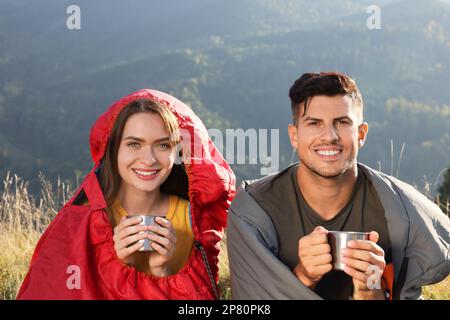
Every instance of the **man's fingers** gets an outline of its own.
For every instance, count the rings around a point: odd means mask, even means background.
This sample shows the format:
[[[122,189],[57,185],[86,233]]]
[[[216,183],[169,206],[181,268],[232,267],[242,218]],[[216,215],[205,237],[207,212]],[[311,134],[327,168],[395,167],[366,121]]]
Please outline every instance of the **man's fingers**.
[[[328,230],[321,226],[316,226],[318,227],[315,227],[312,233],[313,234],[318,234],[316,233],[323,234],[328,234]]]
[[[366,261],[349,258],[342,258],[341,260],[343,264],[356,270],[362,272],[366,273],[371,265],[371,264]]]
[[[372,252],[364,250],[360,250],[350,249],[347,248],[342,250],[343,258],[358,260],[365,262],[366,262],[371,265],[375,265],[378,266],[383,271],[386,265],[384,258],[385,257],[381,255],[377,255]]]
[[[344,266],[344,271],[354,279],[358,280],[365,284],[367,283],[368,275],[365,273],[358,271],[355,269],[349,266]]]
[[[328,243],[328,239],[327,234],[319,233],[313,233],[311,234],[301,238],[299,241],[299,248],[304,248],[308,247],[322,244],[326,244]]]
[[[377,243],[379,239],[379,234],[375,231],[371,231],[369,235],[369,240],[375,243]]]
[[[366,240],[352,240],[347,243],[348,248],[352,249],[368,251],[380,256],[384,256],[384,250],[374,242]],[[347,251],[345,248],[343,251]]]
[[[331,271],[332,269],[332,265],[330,264],[323,264],[325,265],[316,266],[314,270],[316,274],[322,276],[327,273]]]
[[[329,264],[331,264],[332,260],[332,258],[331,254],[321,254],[323,255],[313,257],[310,261],[310,263],[316,267],[323,266]]]
[[[328,243],[324,243],[322,244],[321,244],[310,246],[304,248],[300,248],[299,253],[300,257],[306,257],[310,256],[310,257],[314,256],[318,256],[329,253],[331,252],[331,248],[329,244]]]

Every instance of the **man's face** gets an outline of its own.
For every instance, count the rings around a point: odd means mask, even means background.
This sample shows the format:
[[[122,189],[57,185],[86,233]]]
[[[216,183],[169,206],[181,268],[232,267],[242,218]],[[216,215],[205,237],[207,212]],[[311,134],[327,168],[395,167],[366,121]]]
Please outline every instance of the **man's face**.
[[[361,123],[362,120],[352,102],[351,97],[340,95],[335,97],[321,96],[316,96],[310,99],[306,114],[303,114],[303,105],[300,105],[300,114],[297,126],[293,125],[289,125],[288,131],[293,148],[297,150],[298,157],[305,170],[309,170],[310,172],[322,177],[333,178],[343,175],[351,169],[356,169],[356,159],[358,151],[363,145],[368,131],[368,127],[367,123]]]

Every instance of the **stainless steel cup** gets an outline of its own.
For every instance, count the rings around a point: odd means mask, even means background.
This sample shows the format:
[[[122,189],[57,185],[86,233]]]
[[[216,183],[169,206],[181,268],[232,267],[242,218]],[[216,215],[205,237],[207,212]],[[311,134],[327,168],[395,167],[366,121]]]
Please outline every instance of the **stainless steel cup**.
[[[146,215],[128,215],[127,218],[133,218],[140,217],[142,221],[138,224],[135,225],[138,225],[147,226],[157,224],[155,220],[156,216]],[[143,252],[150,252],[155,250],[151,247],[152,240],[145,238],[146,239],[140,240],[138,240],[144,244],[138,251]],[[154,234],[153,232],[146,230],[148,231],[143,231],[149,234]],[[162,218],[167,218],[163,216],[162,216]],[[136,244],[134,243],[129,246]]]
[[[334,270],[343,270],[344,266],[341,260],[341,250],[347,247],[348,241],[353,240],[369,240],[369,232],[358,232],[336,231],[329,231],[328,235],[328,239],[331,249],[332,260],[333,258],[332,265]]]

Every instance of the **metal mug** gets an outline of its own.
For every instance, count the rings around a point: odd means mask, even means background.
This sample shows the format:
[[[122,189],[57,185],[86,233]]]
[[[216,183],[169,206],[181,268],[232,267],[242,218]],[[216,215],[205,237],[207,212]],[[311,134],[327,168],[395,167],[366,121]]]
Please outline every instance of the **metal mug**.
[[[341,250],[347,247],[348,241],[355,240],[369,240],[369,232],[358,232],[336,231],[329,231],[328,236],[328,241],[330,245],[331,249],[332,261],[332,265],[334,270],[343,270],[345,265],[341,262]]]
[[[127,218],[134,218],[139,217],[141,218],[141,222],[134,225],[136,225],[146,226],[158,224],[157,223],[154,219],[158,216],[146,215],[128,215]],[[137,251],[142,252],[149,252],[154,251],[153,247],[151,246],[152,240],[151,240],[147,238],[138,241],[143,243],[143,246]],[[147,230],[146,231],[142,231],[149,234],[153,234],[155,233]],[[165,219],[167,218],[164,216],[159,216],[161,217]],[[130,246],[134,245],[136,242],[129,245]]]

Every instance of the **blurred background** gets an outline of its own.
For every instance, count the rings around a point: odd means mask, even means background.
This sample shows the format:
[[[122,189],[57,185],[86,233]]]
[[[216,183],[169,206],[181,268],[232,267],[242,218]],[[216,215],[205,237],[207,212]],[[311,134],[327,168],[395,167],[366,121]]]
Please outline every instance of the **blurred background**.
[[[280,129],[280,169],[290,164],[292,153],[286,129],[290,119],[289,87],[302,73],[335,70],[344,72],[356,80],[365,101],[365,119],[370,125],[368,140],[359,157],[360,161],[404,180],[420,188],[427,186],[432,194],[443,177],[442,172],[450,163],[450,1],[434,0],[375,1],[371,0],[312,1],[292,0],[216,0],[126,1],[96,0],[82,1],[42,0],[33,2],[21,0],[0,0],[0,176],[9,171],[31,181],[31,190],[36,190],[39,171],[54,181],[58,177],[68,183],[76,184],[91,168],[88,141],[89,129],[97,117],[116,99],[141,88],[152,88],[170,93],[191,106],[209,128]],[[258,165],[234,165],[239,180],[258,177],[260,172]],[[80,29],[69,30],[66,23],[70,16],[66,10],[72,3],[80,7]],[[380,7],[380,29],[368,29],[367,21],[372,14],[366,11],[371,4]]]

